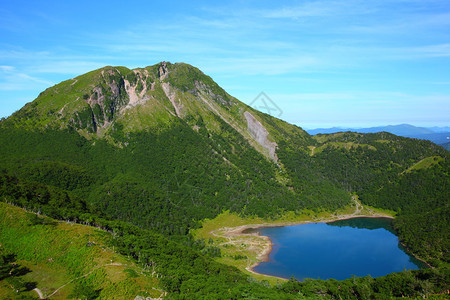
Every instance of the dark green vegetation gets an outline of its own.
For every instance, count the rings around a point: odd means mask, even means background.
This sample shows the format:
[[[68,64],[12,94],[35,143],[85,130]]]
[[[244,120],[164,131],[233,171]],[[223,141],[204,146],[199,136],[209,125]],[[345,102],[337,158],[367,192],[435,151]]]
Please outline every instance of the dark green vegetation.
[[[9,292],[18,294],[25,291],[29,291],[35,288],[36,284],[32,282],[28,282],[24,281],[21,277],[31,271],[27,268],[22,266],[16,262],[16,255],[9,253],[4,252],[6,251],[0,251],[0,282],[4,281],[2,285],[5,285],[11,289],[11,291],[3,291],[0,285],[0,291],[5,294]]]
[[[278,217],[287,211],[333,211],[350,203],[351,193],[356,193],[364,204],[395,210],[399,214],[395,226],[407,247],[440,269],[394,274],[387,279],[355,279],[344,284],[349,287],[342,295],[356,298],[356,289],[363,284],[370,295],[420,295],[443,292],[448,286],[447,273],[449,164],[447,151],[431,143],[404,138],[385,133],[367,135],[351,133],[311,136],[300,128],[256,111],[230,96],[199,70],[184,64],[163,63],[144,69],[129,70],[122,67],[107,67],[64,82],[46,90],[34,101],[0,123],[0,199],[56,219],[70,220],[103,228],[113,233],[111,241],[118,250],[158,273],[162,287],[174,298],[242,298],[246,296],[260,298],[294,298],[300,289],[304,295],[325,295],[337,297],[341,282],[289,283],[279,287],[271,288],[244,275],[234,268],[216,263],[213,259],[219,252],[202,241],[193,241],[188,230],[198,227],[203,218],[213,218],[226,209],[247,216],[255,215],[269,219]],[[409,282],[403,288],[402,279]],[[309,285],[321,286],[315,290]]]

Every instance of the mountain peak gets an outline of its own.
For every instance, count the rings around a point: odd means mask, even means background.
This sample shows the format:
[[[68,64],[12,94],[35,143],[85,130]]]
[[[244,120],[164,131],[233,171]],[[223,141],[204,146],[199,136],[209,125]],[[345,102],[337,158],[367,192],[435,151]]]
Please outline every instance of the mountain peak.
[[[7,122],[13,122],[16,126],[28,128],[72,128],[84,136],[91,138],[104,138],[113,139],[114,132],[156,131],[169,127],[180,120],[196,131],[206,130],[209,134],[222,134],[226,127],[237,132],[243,137],[258,151],[270,159],[276,161],[275,149],[277,145],[272,136],[267,117],[229,95],[209,77],[197,68],[185,63],[172,63],[163,61],[155,65],[142,68],[130,69],[119,66],[107,66],[62,82],[41,93],[38,98],[24,107],[9,118]],[[280,120],[278,126],[290,126]]]
[[[129,109],[138,106],[149,105],[156,109],[175,116],[182,117],[186,115],[184,99],[181,94],[187,92],[194,95],[207,94],[224,104],[231,104],[229,97],[215,82],[196,68],[187,64],[181,63],[174,64],[164,61],[155,65],[131,70],[125,67],[106,66],[63,82],[52,87],[41,93],[37,99],[23,108],[14,117],[16,123],[29,123],[34,119],[33,126],[43,126],[72,127],[93,133],[109,125]]]
[[[167,76],[169,72],[168,70],[167,63],[167,62],[162,61],[159,65],[159,70],[158,68],[159,74],[159,76],[160,80],[164,80]]]

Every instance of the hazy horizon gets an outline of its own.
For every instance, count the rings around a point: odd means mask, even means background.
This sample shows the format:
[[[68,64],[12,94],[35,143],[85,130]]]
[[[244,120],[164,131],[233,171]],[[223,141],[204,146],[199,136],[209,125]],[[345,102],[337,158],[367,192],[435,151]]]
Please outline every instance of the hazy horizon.
[[[384,127],[391,126],[410,125],[416,127],[422,128],[431,129],[434,127],[441,128],[445,128],[450,127],[450,126],[446,125],[440,126],[419,126],[412,124],[402,123],[398,123],[400,124],[385,124],[365,126],[334,126],[332,125],[324,127],[316,127],[312,128],[308,127],[304,127],[302,128],[306,130],[323,129],[337,128],[340,129],[364,129],[369,128]],[[299,124],[295,124],[299,126],[301,125]]]

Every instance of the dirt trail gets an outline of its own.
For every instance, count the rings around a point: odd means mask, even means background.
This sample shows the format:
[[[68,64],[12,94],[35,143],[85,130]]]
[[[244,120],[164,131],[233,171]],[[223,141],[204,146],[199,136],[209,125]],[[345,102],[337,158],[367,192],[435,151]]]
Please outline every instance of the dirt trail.
[[[46,299],[44,296],[44,295],[40,289],[36,288],[32,289],[38,294],[40,300],[41,299]]]

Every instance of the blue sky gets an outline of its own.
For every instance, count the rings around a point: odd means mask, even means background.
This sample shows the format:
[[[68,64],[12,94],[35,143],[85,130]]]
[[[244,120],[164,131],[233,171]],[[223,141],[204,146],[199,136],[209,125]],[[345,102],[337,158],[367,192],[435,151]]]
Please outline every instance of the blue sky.
[[[341,126],[369,126],[408,123],[419,126],[450,126],[450,4],[449,0],[307,1],[139,1],[40,1],[2,0],[0,6],[0,117],[6,117],[37,97],[41,91],[59,82],[106,65],[122,65],[131,68],[153,65],[161,61],[184,62],[194,65],[210,76],[232,95],[249,105],[263,91],[282,111],[280,118],[306,128]]]

